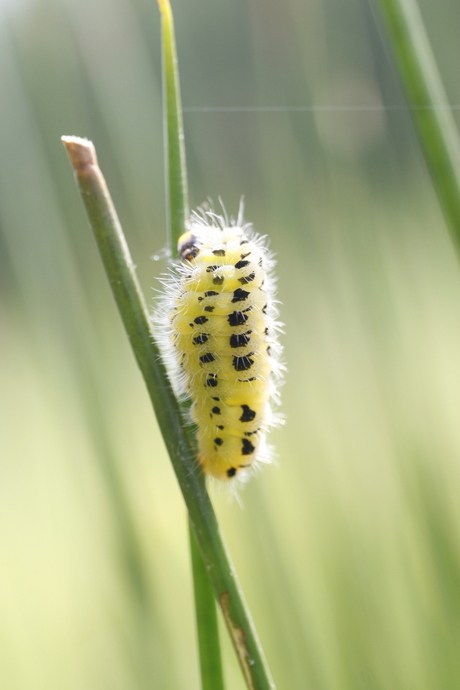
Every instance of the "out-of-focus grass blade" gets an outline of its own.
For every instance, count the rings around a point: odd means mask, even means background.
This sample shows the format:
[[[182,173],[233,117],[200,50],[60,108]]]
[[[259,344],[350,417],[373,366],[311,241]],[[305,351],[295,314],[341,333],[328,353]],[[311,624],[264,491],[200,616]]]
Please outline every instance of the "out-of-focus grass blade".
[[[442,83],[424,26],[416,0],[376,0],[385,19],[398,69],[408,97],[422,149],[428,164],[436,191],[446,218],[460,251],[460,140],[454,119],[450,110]]]
[[[130,253],[104,179],[98,165],[92,142],[74,137],[62,137],[63,142],[75,173],[77,183],[118,308],[138,364],[141,370],[157,417],[158,422],[188,509],[192,527],[215,593],[223,612],[248,688],[252,690],[273,690],[274,686],[248,609],[246,605],[227,551],[201,474],[194,459],[194,445],[187,428],[183,424],[179,405],[173,393],[157,348],[154,342],[144,298],[139,287]]]

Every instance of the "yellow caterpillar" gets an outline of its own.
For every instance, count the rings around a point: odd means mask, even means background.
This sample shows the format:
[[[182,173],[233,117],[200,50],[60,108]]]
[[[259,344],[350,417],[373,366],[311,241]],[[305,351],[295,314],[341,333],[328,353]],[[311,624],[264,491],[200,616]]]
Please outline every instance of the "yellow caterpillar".
[[[188,231],[179,239],[178,248],[181,261],[173,266],[171,274],[163,283],[165,289],[155,319],[159,332],[158,340],[174,390],[183,399],[191,399],[190,418],[197,427],[199,461],[205,473],[220,480],[246,479],[250,468],[270,459],[264,435],[273,422],[272,405],[278,403],[278,383],[283,367],[279,362],[281,350],[277,337],[280,326],[274,299],[272,269],[274,262],[262,238],[252,232],[249,225],[227,220],[210,212],[202,211],[192,215]]]

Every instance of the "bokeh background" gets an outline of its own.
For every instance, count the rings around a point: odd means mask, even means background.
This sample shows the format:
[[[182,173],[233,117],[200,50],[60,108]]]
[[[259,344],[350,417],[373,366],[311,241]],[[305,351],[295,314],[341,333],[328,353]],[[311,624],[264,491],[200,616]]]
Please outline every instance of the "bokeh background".
[[[460,678],[460,266],[437,203],[385,39],[371,0],[174,0],[191,199],[193,206],[221,194],[229,214],[236,214],[241,194],[246,197],[246,218],[267,235],[277,256],[288,377],[283,392],[286,426],[272,434],[279,459],[246,488],[242,508],[218,491],[213,500],[279,690],[459,690]],[[151,259],[166,246],[160,74],[160,23],[155,0],[0,0],[0,686],[6,690],[199,690],[199,681],[185,510],[139,373],[123,331],[59,138],[63,133],[87,136],[95,143],[148,299],[153,303],[155,280],[167,263]],[[422,0],[421,7],[451,104],[460,104],[458,73],[460,6],[457,0]],[[224,632],[227,689],[243,690],[240,674]]]

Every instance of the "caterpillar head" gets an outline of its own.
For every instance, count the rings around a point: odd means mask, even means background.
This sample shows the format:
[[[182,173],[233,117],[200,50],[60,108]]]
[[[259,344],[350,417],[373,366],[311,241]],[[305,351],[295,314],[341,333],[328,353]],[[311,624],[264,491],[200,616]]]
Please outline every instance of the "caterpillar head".
[[[179,255],[182,261],[190,261],[194,259],[198,254],[200,250],[200,245],[198,237],[192,231],[188,231],[179,238],[178,243],[178,249]]]

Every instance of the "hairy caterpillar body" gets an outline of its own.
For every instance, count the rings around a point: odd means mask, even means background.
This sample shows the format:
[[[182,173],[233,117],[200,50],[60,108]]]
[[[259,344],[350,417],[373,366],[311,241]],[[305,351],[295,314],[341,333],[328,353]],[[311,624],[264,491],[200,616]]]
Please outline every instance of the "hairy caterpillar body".
[[[178,248],[181,260],[172,267],[170,275],[163,281],[164,291],[155,318],[158,334],[157,338],[176,396],[191,400],[190,419],[197,426],[198,458],[204,473],[220,480],[245,479],[258,463],[269,461],[269,451],[265,438],[267,430],[274,424],[273,406],[278,403],[278,382],[283,368],[279,361],[281,350],[277,337],[280,327],[277,319],[278,313],[274,300],[274,281],[271,273],[274,263],[263,239],[251,231],[251,226],[223,218],[211,212],[193,213],[186,233],[179,239]]]

